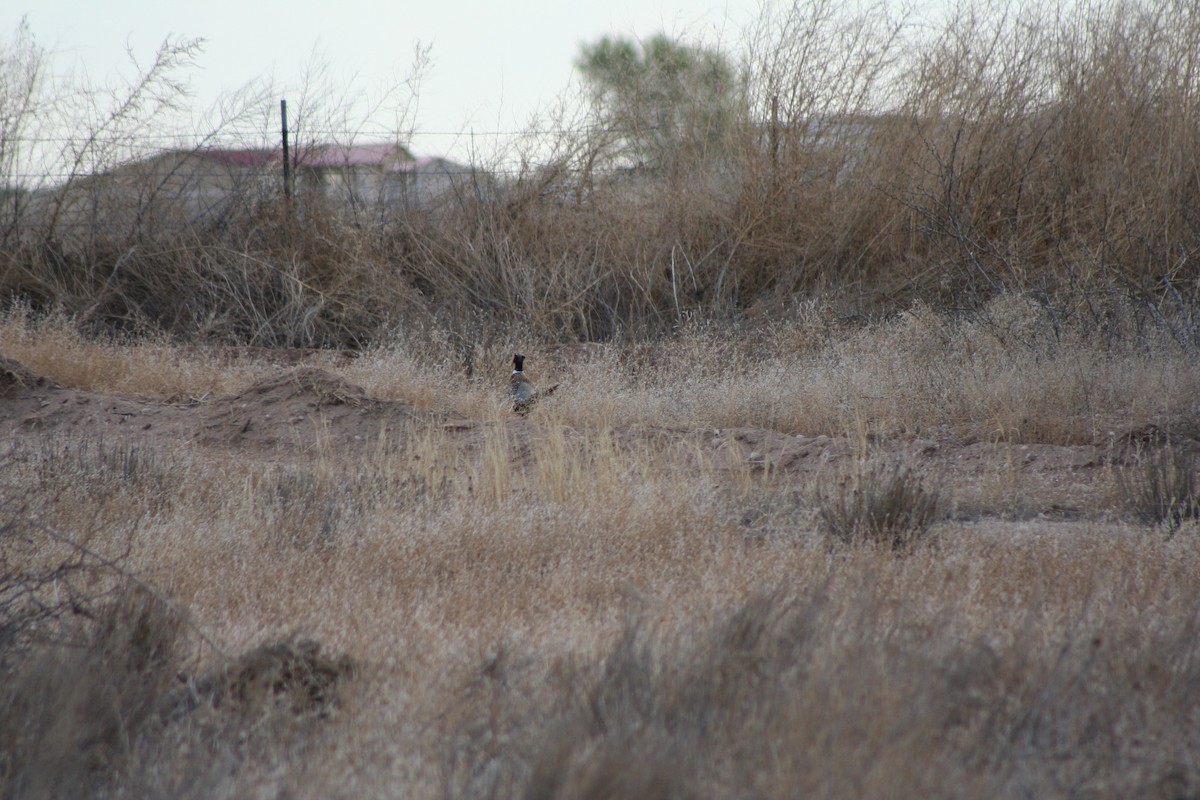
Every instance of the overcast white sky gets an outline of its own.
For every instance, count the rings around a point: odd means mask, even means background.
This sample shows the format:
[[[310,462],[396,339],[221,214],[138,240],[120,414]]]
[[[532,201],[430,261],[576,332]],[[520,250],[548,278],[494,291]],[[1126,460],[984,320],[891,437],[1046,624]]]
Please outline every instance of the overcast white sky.
[[[424,76],[416,119],[415,149],[432,152],[462,149],[463,137],[434,135],[476,131],[478,136],[523,128],[535,112],[551,104],[573,79],[573,62],[581,44],[611,32],[646,37],[662,30],[712,42],[737,40],[745,26],[759,14],[759,0],[635,0],[567,2],[563,0],[528,0],[524,2],[345,0],[329,3],[280,3],[251,0],[211,0],[189,3],[135,0],[100,5],[91,0],[41,0],[25,13],[38,44],[52,52],[56,70],[85,69],[92,80],[117,80],[132,73],[127,50],[146,64],[167,35],[205,39],[204,51],[190,74],[198,108],[208,106],[222,92],[268,77],[283,95],[296,91],[307,66],[323,60],[335,79],[374,96],[409,73],[416,43],[428,44],[432,61]],[[12,15],[4,35],[10,36],[19,19]]]

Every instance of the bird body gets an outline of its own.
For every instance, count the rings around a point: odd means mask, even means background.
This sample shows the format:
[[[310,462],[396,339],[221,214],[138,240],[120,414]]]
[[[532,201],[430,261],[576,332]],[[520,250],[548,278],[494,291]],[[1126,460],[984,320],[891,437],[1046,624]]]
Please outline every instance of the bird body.
[[[513,370],[510,377],[510,384],[509,395],[514,404],[514,412],[522,415],[527,414],[541,397],[550,395],[558,387],[557,383],[540,393],[537,388],[526,376],[523,369],[525,356],[516,352],[513,357]]]

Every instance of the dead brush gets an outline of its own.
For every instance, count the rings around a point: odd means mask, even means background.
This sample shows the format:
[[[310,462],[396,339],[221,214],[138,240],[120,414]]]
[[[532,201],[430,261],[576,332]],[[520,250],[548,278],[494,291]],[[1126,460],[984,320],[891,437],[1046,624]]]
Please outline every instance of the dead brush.
[[[910,548],[925,536],[938,515],[941,499],[937,490],[927,485],[926,477],[912,466],[902,463],[879,463],[867,464],[859,462],[849,471],[839,476],[831,484],[817,485],[815,497],[821,529],[832,539],[848,544],[885,545],[897,551]]]
[[[68,623],[74,634],[72,642],[40,643],[35,647],[2,653],[8,658],[0,692],[0,751],[9,754],[0,773],[0,796],[45,797],[84,796],[86,787],[97,794],[136,767],[139,737],[154,728],[157,698],[172,685],[183,647],[183,625],[177,614],[152,594],[134,585],[118,590],[111,601],[97,608],[94,619],[76,616]]]
[[[1176,532],[1186,521],[1200,519],[1200,460],[1193,449],[1169,442],[1164,446],[1138,453],[1129,466],[1115,473],[1116,484],[1124,506],[1139,519],[1152,525],[1163,526],[1171,533]]]

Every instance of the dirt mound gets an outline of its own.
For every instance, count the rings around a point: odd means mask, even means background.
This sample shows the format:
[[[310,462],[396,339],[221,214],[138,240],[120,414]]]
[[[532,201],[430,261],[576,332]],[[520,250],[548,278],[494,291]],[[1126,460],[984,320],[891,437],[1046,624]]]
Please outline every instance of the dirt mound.
[[[35,374],[14,360],[0,359],[0,436],[36,435],[102,437],[112,442],[134,438],[143,443],[175,447],[183,440],[224,450],[232,448],[249,455],[274,457],[289,452],[308,451],[318,443],[342,451],[377,442],[380,431],[401,432],[410,420],[433,412],[418,412],[408,403],[372,399],[364,389],[327,370],[310,365],[271,371],[238,394],[199,403],[178,403],[123,396],[62,387]]]
[[[9,358],[0,356],[0,396],[6,397],[22,390],[51,385],[44,377],[37,375],[18,362]]]
[[[263,378],[238,394],[201,405],[198,410],[201,429],[199,439],[202,444],[248,448],[259,451],[297,448],[304,451],[321,440],[343,449],[374,440],[382,428],[397,430],[418,413],[407,403],[383,401],[370,397],[364,389],[331,372],[313,366],[304,366]]]
[[[513,469],[530,469],[535,463],[536,442],[549,431],[537,414],[496,419],[447,419],[445,411],[419,410],[408,403],[378,399],[336,373],[310,363],[291,366],[265,365],[260,379],[236,394],[199,403],[174,403],[91,392],[57,386],[10,359],[0,358],[0,437],[14,443],[24,437],[99,437],[108,442],[136,441],[141,446],[173,448],[184,442],[208,449],[215,458],[282,459],[305,455],[354,457],[386,440],[388,446],[403,447],[402,438],[421,424],[438,425],[453,438],[455,449],[469,459],[482,456],[498,429],[503,429]],[[1114,441],[1070,446],[919,439],[857,440],[843,436],[807,436],[754,427],[704,428],[623,426],[610,431],[617,445],[635,454],[650,449],[666,458],[705,469],[731,469],[804,483],[816,477],[843,473],[862,457],[914,464],[941,483],[956,482],[975,494],[1021,485],[1013,502],[1033,509],[1066,506],[1084,510],[1103,494],[1108,466],[1181,439],[1182,421],[1173,422],[1168,431],[1148,425]],[[589,436],[584,431],[566,430],[570,447]],[[1033,500],[1034,486],[1046,490]]]
[[[252,402],[267,406],[279,403],[287,404],[302,403],[314,409],[326,406],[348,405],[363,406],[372,402],[363,389],[332,373],[316,367],[304,366],[282,374],[261,379],[233,398],[233,402]]]
[[[712,433],[713,440],[733,449],[753,467],[775,471],[807,473],[825,468],[829,465],[851,458],[855,452],[852,444],[847,439],[835,439],[822,435],[808,437],[788,434],[760,428],[735,428]]]

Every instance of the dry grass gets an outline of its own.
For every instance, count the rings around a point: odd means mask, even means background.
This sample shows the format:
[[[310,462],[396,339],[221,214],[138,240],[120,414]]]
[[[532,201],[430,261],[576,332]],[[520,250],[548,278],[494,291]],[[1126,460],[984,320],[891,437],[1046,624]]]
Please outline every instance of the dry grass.
[[[835,540],[849,544],[884,545],[898,551],[911,549],[925,536],[938,514],[939,494],[912,465],[883,463],[867,464],[858,463],[846,474],[833,479],[832,485],[819,488],[816,500],[823,528]]]
[[[61,315],[35,317],[28,308],[17,306],[3,315],[0,347],[6,356],[27,365],[38,374],[53,381],[83,389],[163,399],[193,399],[231,392],[236,386],[249,380],[250,370],[235,364],[221,364],[219,358],[173,346],[164,339],[98,339],[82,335],[76,322]]]
[[[1191,797],[1200,793],[1194,690],[1200,679],[1194,465],[1169,448],[1122,472],[1137,431],[1153,428],[1200,440],[1196,257],[1197,15],[1189,5],[1100,4],[1063,10],[963,7],[916,39],[871,12],[849,21],[821,2],[767,19],[749,64],[749,114],[719,169],[681,166],[649,180],[601,168],[588,141],[565,141],[556,158],[430,214],[416,210],[368,224],[298,200],[293,217],[267,193],[208,230],[167,228],[171,208],[98,208],[95,229],[24,217],[0,226],[0,352],[32,372],[69,387],[201,411],[303,361],[405,409],[368,442],[337,434],[319,405],[276,450],[178,436],[41,433],[42,409],[6,415],[0,471],[0,796],[396,798]],[[512,351],[528,352],[531,378],[562,387],[527,418],[514,420],[503,398]],[[821,521],[857,533],[884,524],[876,546],[829,547]],[[910,463],[951,454],[936,482],[870,464]],[[21,403],[20,380],[0,371],[0,403]],[[354,350],[223,349],[227,343]],[[924,535],[931,545],[894,552],[894,541]],[[821,481],[850,473],[844,494]],[[120,232],[131,209],[147,225]]]
[[[1119,492],[1075,522],[1009,515],[1009,500],[1038,488],[1024,472],[980,505],[961,475],[880,495],[922,530],[931,489],[956,513],[933,524],[933,544],[896,557],[890,547],[827,548],[820,519],[837,511],[806,477],[785,474],[733,446],[701,447],[743,412],[757,423],[799,418],[802,405],[859,458],[921,426],[940,403],[947,435],[969,435],[1009,397],[1043,397],[1002,441],[1075,441],[1079,428],[1056,417],[1085,412],[1130,428],[1150,418],[1195,418],[1196,365],[1163,339],[1100,341],[993,307],[988,318],[950,318],[924,309],[866,328],[773,325],[765,335],[703,329],[673,340],[601,349],[578,361],[550,350],[529,365],[565,388],[527,420],[503,414],[506,340],[491,343],[477,358],[502,365],[492,377],[449,370],[453,348],[434,339],[396,344],[329,367],[370,384],[373,392],[471,418],[466,434],[422,417],[350,451],[331,433],[292,457],[231,459],[187,441],[154,447],[83,437],[50,440],[28,435],[6,447],[2,480],[10,511],[76,537],[124,571],[97,568],[80,588],[102,599],[88,607],[94,622],[55,608],[76,646],[11,639],[3,658],[0,780],[7,795],[406,797],[791,797],[795,796],[1178,797],[1200,789],[1189,697],[1200,672],[1194,608],[1200,599],[1193,521],[1183,520],[1173,538],[1122,519]],[[0,336],[23,347],[21,360],[98,389],[168,397],[206,385],[239,389],[257,367],[153,343],[102,343],[10,318]],[[5,565],[52,569],[73,551],[29,526],[0,540]],[[896,392],[895,403],[844,407],[868,381]],[[121,593],[129,573],[171,601]],[[70,365],[95,352],[111,360],[107,376]],[[1080,366],[1073,380],[1049,380],[1068,361]]]
[[[1200,461],[1193,449],[1168,442],[1167,446],[1136,455],[1133,464],[1117,472],[1118,484],[1128,509],[1142,520],[1165,526],[1171,532],[1178,530],[1184,523],[1200,518]]]
[[[765,7],[762,21],[729,59],[745,63],[744,109],[720,151],[636,170],[612,157],[611,138],[582,123],[549,149],[515,157],[522,167],[492,176],[486,166],[436,208],[389,208],[362,216],[301,195],[292,206],[258,180],[239,188],[217,224],[193,223],[153,175],[123,191],[82,175],[46,191],[65,211],[49,218],[18,193],[0,225],[0,291],[46,310],[58,306],[98,330],[155,331],[206,341],[273,346],[371,346],[396,329],[435,325],[451,332],[459,360],[497,331],[521,324],[540,337],[560,341],[601,341],[671,329],[693,318],[770,317],[814,296],[840,315],[896,311],[920,299],[975,309],[1005,291],[1044,297],[1120,296],[1159,318],[1182,346],[1200,347],[1196,317],[1197,189],[1200,113],[1192,55],[1200,41],[1200,14],[1186,3],[1146,4],[1109,0],[1020,8],[999,0],[962,4],[933,19],[894,19],[882,3],[848,11],[825,0],[804,6]],[[10,98],[12,108],[55,107],[36,96]],[[86,148],[104,147],[106,132],[102,119]],[[13,171],[22,154],[14,147],[0,169]],[[680,154],[705,151],[683,136]],[[99,154],[85,162],[117,166]],[[15,81],[9,92],[38,90]]]
[[[973,314],[951,315],[918,303],[902,313],[872,324],[840,323],[810,317],[753,325],[696,324],[671,337],[579,349],[548,344],[532,356],[528,367],[535,381],[564,384],[546,408],[566,425],[585,430],[647,426],[721,429],[754,426],[796,434],[862,437],[953,439],[960,442],[1105,444],[1140,425],[1190,425],[1200,387],[1193,350],[1180,347],[1169,330],[1142,316],[1134,305],[1114,303],[1099,322],[1076,306],[1044,305],[1021,295],[1004,295]],[[197,400],[234,394],[262,376],[265,369],[285,369],[295,360],[338,372],[372,396],[472,419],[499,419],[505,414],[502,368],[528,333],[515,329],[474,347],[465,361],[449,335],[433,332],[410,333],[348,359],[337,351],[263,351],[234,358],[226,348],[178,348],[159,340],[98,340],[84,337],[66,317],[36,320],[20,311],[0,317],[0,346],[5,354],[52,380],[78,388],[168,400]]]
[[[850,792],[922,797],[954,786],[956,796],[1073,796],[1082,789],[1107,797],[1191,790],[1198,780],[1186,716],[1188,688],[1196,677],[1194,547],[1124,526],[1092,523],[1020,527],[991,522],[942,530],[939,546],[896,561],[886,549],[830,553],[792,536],[751,546],[703,491],[680,500],[657,485],[625,496],[575,500],[569,509],[525,495],[506,505],[464,499],[403,509],[382,500],[364,513],[342,515],[318,548],[279,531],[319,528],[302,508],[260,521],[236,496],[202,515],[184,509],[141,528],[130,564],[171,592],[229,652],[244,652],[299,630],[364,665],[362,673],[340,691],[344,704],[323,717],[289,711],[291,699],[236,711],[211,700],[178,717],[123,717],[121,751],[109,752],[108,739],[22,739],[45,758],[13,765],[14,790],[53,774],[66,793],[100,785],[71,754],[99,760],[120,790],[134,794],[189,785],[195,797],[265,786],[296,796],[604,796],[605,791],[642,791],[661,796],[844,796]],[[64,655],[18,662],[14,691],[39,675],[60,674]],[[136,704],[158,702],[169,690],[129,678]],[[201,764],[195,748],[216,748],[228,771],[220,775]],[[80,702],[72,713],[100,725],[93,702]],[[198,675],[212,670],[190,659],[171,668]],[[4,714],[9,726],[28,723],[28,714]],[[51,694],[40,710],[69,701]]]

